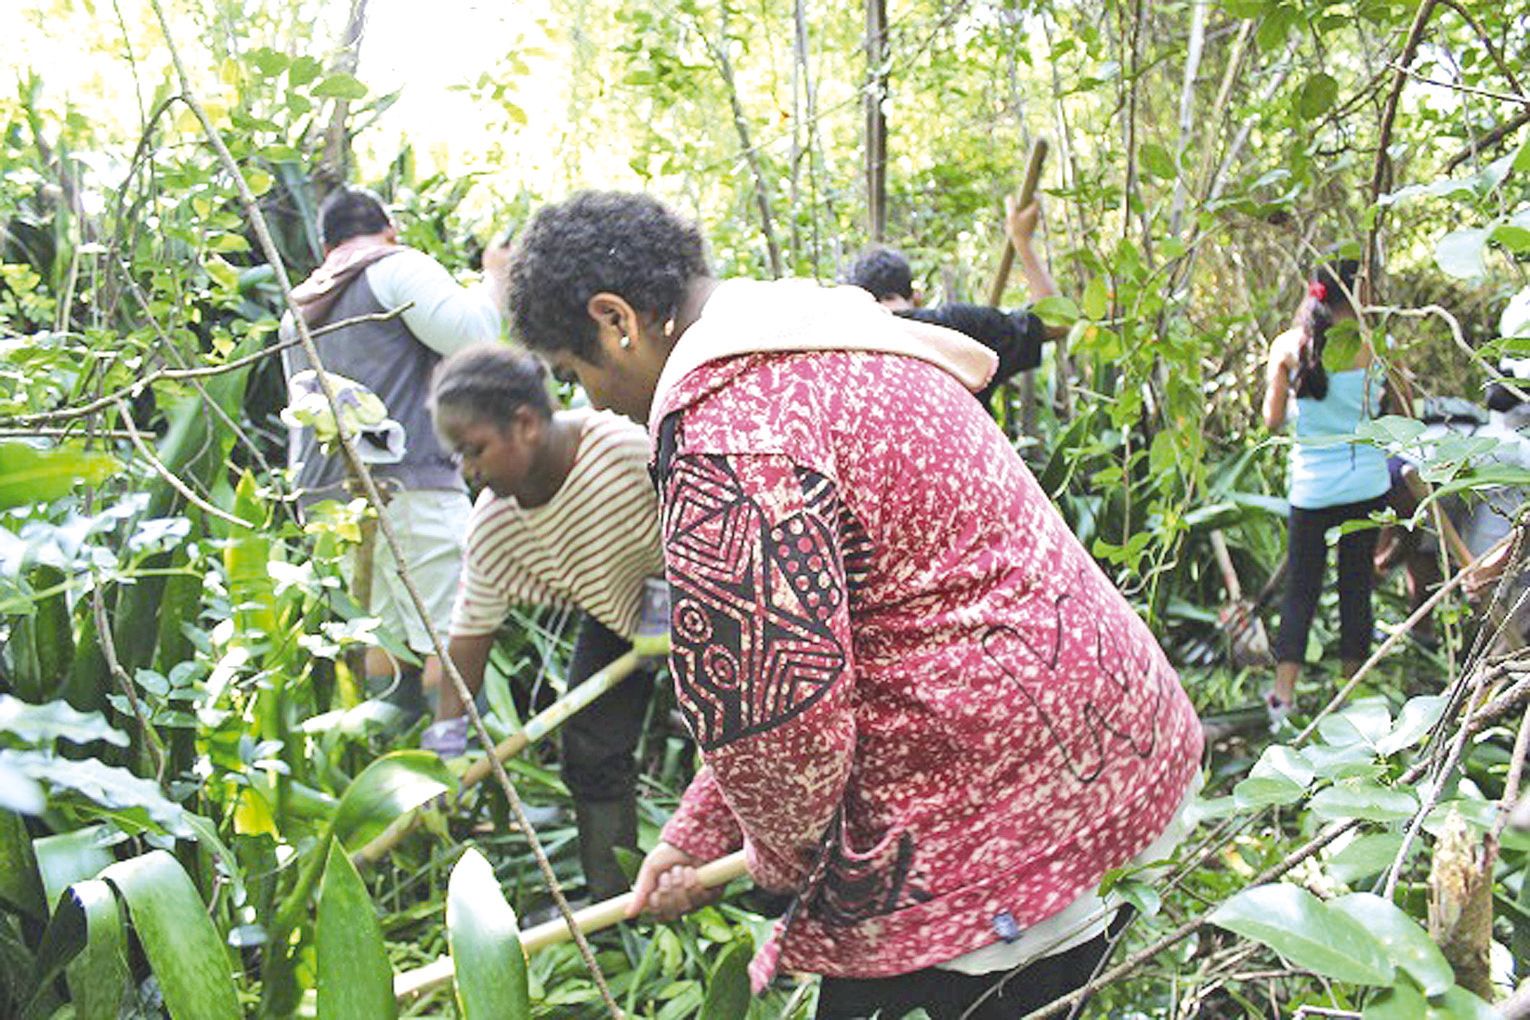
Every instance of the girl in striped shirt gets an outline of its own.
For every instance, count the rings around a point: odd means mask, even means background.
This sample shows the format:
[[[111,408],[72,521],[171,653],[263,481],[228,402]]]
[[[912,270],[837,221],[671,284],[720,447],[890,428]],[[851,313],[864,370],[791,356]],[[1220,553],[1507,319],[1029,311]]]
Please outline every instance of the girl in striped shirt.
[[[469,521],[466,560],[450,626],[449,653],[472,691],[479,690],[497,629],[513,605],[529,603],[579,607],[584,612],[567,677],[570,690],[627,651],[639,627],[646,578],[663,576],[657,519],[657,496],[648,472],[649,449],[645,430],[622,417],[589,409],[554,410],[543,365],[538,359],[498,343],[467,348],[442,362],[433,381],[432,407],[437,430],[470,481],[482,486]],[[658,662],[652,661],[574,717],[560,730],[562,775],[574,798],[581,861],[591,896],[599,901],[624,891],[628,884],[611,851],[614,846],[636,847],[635,753]],[[463,753],[466,734],[465,712],[453,686],[442,685],[436,723],[427,730],[421,745],[447,756]]]

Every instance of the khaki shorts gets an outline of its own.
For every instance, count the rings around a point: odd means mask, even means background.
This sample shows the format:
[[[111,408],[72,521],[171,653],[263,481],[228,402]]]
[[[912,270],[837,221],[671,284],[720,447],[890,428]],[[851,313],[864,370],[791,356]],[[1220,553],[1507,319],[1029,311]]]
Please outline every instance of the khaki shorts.
[[[445,643],[464,558],[466,533],[471,505],[466,493],[440,490],[416,490],[396,492],[383,511],[404,550],[409,572],[429,612],[432,627]],[[374,559],[374,577],[370,612],[420,656],[434,654],[430,631],[424,625],[400,576],[390,547],[379,528]]]

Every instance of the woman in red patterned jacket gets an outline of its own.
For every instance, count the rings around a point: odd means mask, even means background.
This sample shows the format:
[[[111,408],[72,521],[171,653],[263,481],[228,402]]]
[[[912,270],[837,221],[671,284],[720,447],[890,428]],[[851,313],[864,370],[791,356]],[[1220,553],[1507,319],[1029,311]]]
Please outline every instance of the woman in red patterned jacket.
[[[539,211],[512,254],[508,297],[516,333],[602,404],[649,424],[662,500],[661,531],[672,602],[672,675],[705,763],[639,874],[636,903],[667,919],[703,901],[693,866],[743,846],[755,882],[795,898],[752,970],[758,987],[779,966],[823,974],[818,1017],[897,1016],[920,1005],[936,1017],[1013,1017],[1083,984],[1104,953],[1111,907],[1093,893],[1104,872],[1173,844],[1180,810],[1197,780],[1202,731],[1175,674],[1148,630],[1070,532],[997,427],[970,396],[993,373],[993,355],[959,333],[891,316],[858,288],[711,278],[698,230],[646,195],[587,192]]]

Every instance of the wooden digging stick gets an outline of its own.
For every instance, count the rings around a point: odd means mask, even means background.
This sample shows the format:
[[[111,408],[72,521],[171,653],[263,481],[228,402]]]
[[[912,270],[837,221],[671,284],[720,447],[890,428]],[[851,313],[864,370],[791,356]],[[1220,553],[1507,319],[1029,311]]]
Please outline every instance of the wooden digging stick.
[[[394,988],[396,999],[402,1004],[453,981],[454,969],[452,958],[448,955],[415,969],[395,975]],[[573,919],[580,932],[586,935],[612,926],[624,920],[634,894],[628,892],[574,912]],[[747,874],[743,850],[708,863],[697,869],[697,878],[706,889],[717,888]],[[521,932],[520,939],[523,950],[528,956],[545,947],[568,940],[572,936],[563,918],[559,917]]]
[[[543,739],[573,716],[631,675],[646,657],[633,649],[588,678],[552,705],[528,721],[522,729],[497,745],[491,753],[502,763],[519,754],[531,745]],[[398,818],[375,838],[352,855],[352,861],[358,869],[373,865],[388,853],[419,823],[419,811],[412,811]],[[489,776],[492,768],[487,755],[474,763],[464,774],[459,784],[459,794]]]
[[[1030,154],[1024,179],[1020,189],[1016,209],[1023,209],[1033,201],[1036,192],[1043,163],[1048,151],[1048,144],[1045,139],[1036,139]],[[1002,300],[1012,268],[1016,252],[1005,229],[999,265],[989,291],[988,304],[992,307],[998,307]]]

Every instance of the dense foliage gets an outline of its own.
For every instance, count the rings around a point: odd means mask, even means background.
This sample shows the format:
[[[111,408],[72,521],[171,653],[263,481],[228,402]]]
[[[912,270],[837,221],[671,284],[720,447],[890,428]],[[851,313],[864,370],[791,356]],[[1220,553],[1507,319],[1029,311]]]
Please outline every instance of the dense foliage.
[[[1530,101],[1520,77],[1530,55],[1530,23],[1514,5],[1312,0],[829,3],[559,0],[463,86],[477,118],[448,156],[378,146],[398,97],[369,89],[362,0],[86,4],[28,0],[12,18],[100,71],[51,88],[62,69],[11,53],[16,88],[0,97],[0,1016],[388,1016],[392,977],[452,952],[464,979],[398,1005],[403,1015],[523,1016],[499,962],[519,958],[513,917],[549,902],[529,845],[493,782],[455,800],[458,777],[429,753],[394,749],[345,662],[368,643],[400,648],[348,594],[341,565],[362,534],[363,503],[299,524],[281,467],[283,386],[271,352],[282,296],[240,191],[252,193],[290,278],[318,261],[313,209],[336,180],[363,179],[390,199],[409,242],[469,277],[481,248],[543,200],[583,185],[647,187],[699,217],[722,274],[834,276],[875,232],[909,252],[928,296],[982,300],[1001,238],[999,211],[1036,137],[1053,146],[1043,180],[1049,259],[1065,294],[1039,311],[1073,328],[1034,382],[1009,394],[1003,417],[1061,510],[1169,647],[1199,710],[1220,724],[1197,830],[1167,881],[1110,876],[1140,913],[1113,959],[1130,961],[1088,1009],[1119,1016],[1226,1016],[1319,1007],[1346,1016],[1472,1016],[1523,978],[1530,947],[1529,837],[1505,825],[1526,748],[1523,658],[1476,640],[1481,616],[1446,596],[1438,649],[1402,639],[1309,731],[1264,737],[1243,727],[1268,671],[1231,665],[1215,622],[1225,594],[1208,538],[1222,530],[1250,593],[1269,582],[1283,553],[1283,449],[1256,417],[1268,340],[1286,325],[1319,253],[1375,251],[1381,270],[1367,327],[1414,395],[1479,398],[1501,357],[1530,351]],[[784,984],[746,1006],[740,966],[767,923],[738,895],[672,926],[627,925],[595,939],[596,958],[618,1004],[636,1016],[810,1016],[813,987]],[[560,687],[569,647],[563,614],[525,612],[503,630],[489,680],[489,731],[503,738]],[[526,979],[533,1016],[605,1015],[590,972],[571,946],[530,953]],[[645,839],[653,839],[695,754],[659,700],[645,739]],[[565,791],[541,747],[506,766],[526,803],[566,809],[537,830],[561,883],[578,884]],[[1447,441],[1420,450],[1430,482],[1463,492],[1530,479],[1489,462],[1493,446]],[[416,808],[426,821],[376,866],[351,854]],[[886,119],[885,190],[867,158],[868,95]],[[1308,673],[1306,722],[1338,687],[1332,655]],[[1417,443],[1413,423],[1388,417],[1369,436],[1393,449]],[[1397,585],[1380,592],[1380,617],[1393,629],[1409,611]],[[888,29],[868,60],[864,26],[881,9]],[[1332,635],[1319,624],[1309,654],[1317,662]]]

